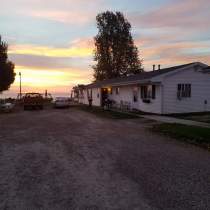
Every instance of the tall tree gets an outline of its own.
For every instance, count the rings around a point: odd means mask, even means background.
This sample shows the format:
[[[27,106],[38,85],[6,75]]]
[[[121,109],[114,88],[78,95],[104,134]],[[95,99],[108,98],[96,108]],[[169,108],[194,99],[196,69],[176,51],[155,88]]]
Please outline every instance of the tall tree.
[[[11,84],[14,82],[15,78],[14,67],[15,67],[13,63],[10,60],[9,62],[7,53],[8,49],[8,45],[7,43],[2,41],[1,36],[0,37],[0,94],[3,90],[4,91],[9,89]]]
[[[96,81],[125,76],[132,74],[140,73],[142,70],[142,60],[139,59],[138,54],[138,50],[134,43],[131,33],[131,25],[121,12],[115,12],[108,11],[103,13],[98,14],[96,18],[97,23],[98,33],[94,39],[95,43],[95,51],[94,60],[97,64],[93,66],[94,72],[94,77]]]

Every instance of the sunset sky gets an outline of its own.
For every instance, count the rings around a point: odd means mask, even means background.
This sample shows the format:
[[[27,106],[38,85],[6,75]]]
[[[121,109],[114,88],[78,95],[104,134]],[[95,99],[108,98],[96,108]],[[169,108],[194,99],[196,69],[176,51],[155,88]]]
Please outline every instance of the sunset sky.
[[[77,84],[86,84],[92,81],[93,47],[93,38],[97,33],[95,17],[98,13],[108,10],[123,12],[132,25],[132,32],[135,42],[139,49],[140,53],[140,57],[144,59],[143,63],[145,70],[151,70],[153,64],[159,64],[163,67],[198,61],[206,63],[210,65],[210,0],[100,0],[12,0],[0,0],[0,33],[3,39],[9,43],[9,58],[16,64],[16,72],[22,72],[23,78],[23,92],[35,91],[44,92],[45,88],[50,92],[56,95],[69,94],[71,87]],[[10,91],[3,94],[16,94],[18,91],[18,75],[15,82],[12,86]]]

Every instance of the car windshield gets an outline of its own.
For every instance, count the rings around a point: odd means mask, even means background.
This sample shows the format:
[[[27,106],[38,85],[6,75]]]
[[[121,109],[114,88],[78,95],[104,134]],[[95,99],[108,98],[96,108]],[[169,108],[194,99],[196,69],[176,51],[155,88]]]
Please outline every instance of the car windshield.
[[[33,94],[26,94],[25,97],[40,97],[41,95],[37,93],[38,94],[35,93]]]
[[[57,99],[54,101],[64,102],[69,100],[66,98],[55,98]]]

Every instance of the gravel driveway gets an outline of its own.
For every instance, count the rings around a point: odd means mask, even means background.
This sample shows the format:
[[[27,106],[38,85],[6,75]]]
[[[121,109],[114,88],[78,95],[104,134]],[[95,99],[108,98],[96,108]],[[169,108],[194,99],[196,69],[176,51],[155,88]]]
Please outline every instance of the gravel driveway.
[[[134,210],[167,209],[187,209],[204,210],[210,209],[210,153],[202,149],[151,133],[147,128],[151,126],[151,122],[145,119],[115,120],[99,118],[91,114],[71,108],[67,110],[48,110],[16,113],[0,115],[0,209],[19,210],[30,209],[59,210],[76,209],[83,210],[111,209]]]

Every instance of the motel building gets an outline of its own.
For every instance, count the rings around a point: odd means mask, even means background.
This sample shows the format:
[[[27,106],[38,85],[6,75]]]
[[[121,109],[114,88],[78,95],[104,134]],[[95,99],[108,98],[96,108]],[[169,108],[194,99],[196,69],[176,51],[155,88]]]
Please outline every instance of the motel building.
[[[142,73],[125,77],[116,78],[93,83],[85,86],[79,91],[79,103],[88,105],[91,100],[93,106],[104,106],[106,100],[112,101],[112,106],[115,108],[131,110],[137,110],[148,113],[163,114],[188,113],[199,112],[206,112],[210,111],[210,66],[199,62],[161,69],[159,64],[157,71],[153,65],[153,71],[146,71]]]

